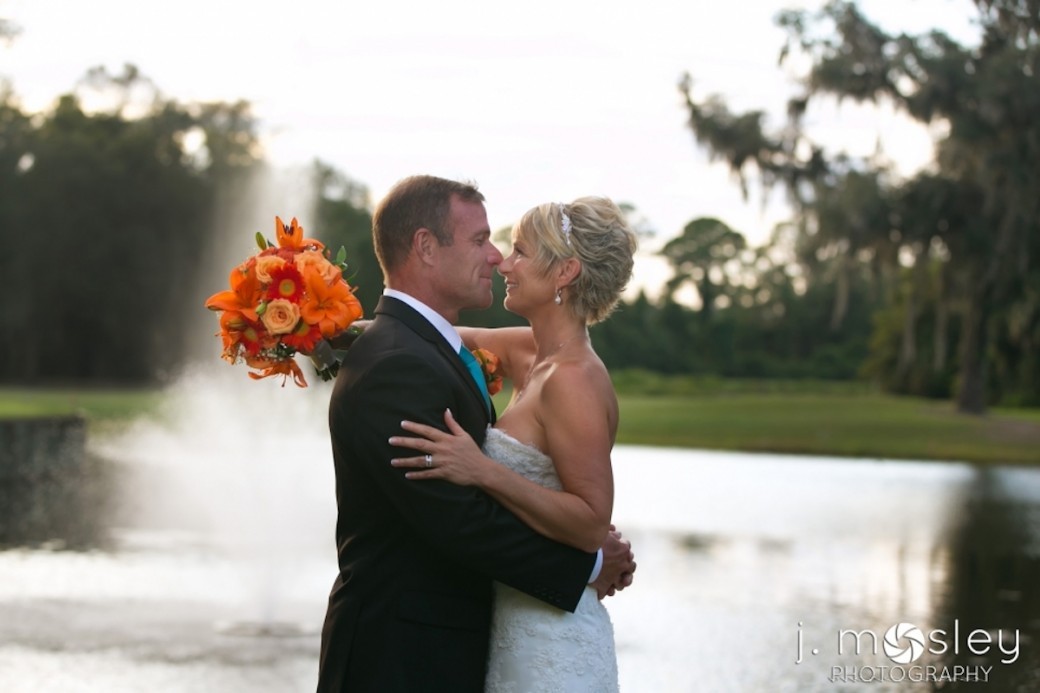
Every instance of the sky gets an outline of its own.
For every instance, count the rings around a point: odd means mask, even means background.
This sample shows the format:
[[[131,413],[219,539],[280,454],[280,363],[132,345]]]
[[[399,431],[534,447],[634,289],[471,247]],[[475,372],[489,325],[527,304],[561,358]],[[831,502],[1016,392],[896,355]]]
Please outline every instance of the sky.
[[[797,92],[794,74],[776,64],[785,37],[773,19],[783,7],[820,7],[815,0],[745,0],[731,3],[682,0],[529,0],[505,3],[455,0],[291,0],[179,0],[174,4],[131,0],[0,0],[0,15],[20,26],[21,34],[7,46],[0,44],[0,70],[27,111],[43,110],[96,65],[118,74],[126,63],[135,64],[167,97],[182,101],[251,101],[268,157],[276,165],[297,166],[319,158],[368,187],[374,202],[404,176],[422,172],[476,182],[485,195],[492,229],[510,225],[528,208],[546,201],[568,201],[583,195],[604,195],[633,206],[655,235],[642,242],[634,285],[652,287],[665,276],[667,267],[655,252],[697,216],[717,216],[759,246],[787,212],[778,194],[765,204],[758,194],[745,201],[725,165],[711,162],[692,137],[677,84],[684,71],[692,74],[696,100],[718,93],[734,111],[764,109],[772,126],[782,126],[786,100]],[[812,108],[806,121],[812,137],[830,148],[863,155],[880,145],[901,171],[909,174],[930,160],[932,139],[927,130],[886,109],[862,108],[849,103]],[[860,0],[863,13],[887,30],[919,33],[939,26],[964,43],[975,43],[971,0]]]

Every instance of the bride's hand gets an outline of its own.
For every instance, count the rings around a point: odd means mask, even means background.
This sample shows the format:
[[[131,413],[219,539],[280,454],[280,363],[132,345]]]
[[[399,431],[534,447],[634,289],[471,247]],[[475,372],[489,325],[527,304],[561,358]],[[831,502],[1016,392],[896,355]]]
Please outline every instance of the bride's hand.
[[[409,421],[402,421],[402,429],[422,437],[410,437],[394,436],[389,439],[389,443],[394,446],[414,449],[423,454],[413,457],[391,459],[390,464],[395,467],[418,470],[406,473],[406,478],[415,480],[430,479],[442,479],[458,485],[480,486],[481,474],[488,464],[494,464],[483,454],[469,435],[455,420],[450,410],[446,410],[444,418],[448,432],[429,426]]]

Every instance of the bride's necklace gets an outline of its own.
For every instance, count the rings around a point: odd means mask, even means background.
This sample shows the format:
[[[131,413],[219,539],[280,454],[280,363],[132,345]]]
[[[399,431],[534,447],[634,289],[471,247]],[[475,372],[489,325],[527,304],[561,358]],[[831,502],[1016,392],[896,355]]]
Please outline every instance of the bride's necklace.
[[[552,350],[541,359],[541,362],[544,362],[562,350],[564,346],[578,339],[583,339],[587,338],[587,333],[583,333],[571,337],[556,344]]]
[[[586,332],[571,337],[558,343],[544,356],[540,359],[535,359],[529,368],[524,380],[524,385],[516,393],[515,399],[519,400],[525,392],[535,370],[538,366],[545,363],[562,350],[566,345],[579,339],[588,340],[588,333]]]

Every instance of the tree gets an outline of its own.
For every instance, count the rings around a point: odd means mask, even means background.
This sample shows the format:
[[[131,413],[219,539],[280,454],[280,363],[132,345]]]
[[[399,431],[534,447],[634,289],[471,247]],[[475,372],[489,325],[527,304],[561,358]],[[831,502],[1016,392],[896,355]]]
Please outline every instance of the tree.
[[[935,247],[941,248],[949,270],[938,275],[949,280],[943,287],[956,299],[938,304],[958,308],[960,323],[958,409],[977,414],[986,409],[995,333],[1004,333],[1009,308],[1022,302],[1027,278],[1037,271],[1040,168],[1040,48],[1036,0],[978,0],[983,34],[980,46],[965,49],[938,30],[921,36],[889,35],[867,20],[851,2],[830,2],[819,12],[787,11],[777,19],[790,35],[781,57],[800,50],[812,63],[805,81],[805,93],[791,101],[792,125],[773,137],[764,133],[760,112],[735,117],[717,99],[699,103],[691,99],[689,79],[683,82],[691,124],[699,141],[741,174],[756,169],[765,185],[783,184],[792,200],[803,236],[826,231],[853,253],[865,251],[891,259],[903,253],[922,260],[921,276]],[[799,123],[811,100],[819,96],[888,103],[922,123],[942,123],[947,127],[937,146],[937,187],[956,190],[959,197],[978,201],[969,210],[956,206],[935,211],[923,224],[914,225],[914,214],[904,214],[907,224],[891,211],[896,199],[913,199],[908,190],[932,185],[923,178],[913,184],[887,178],[882,167],[868,161],[849,168],[810,142]],[[874,178],[874,192],[862,199],[840,199],[830,206],[836,192],[848,189],[858,176],[862,182]],[[914,324],[917,308],[911,307],[906,325]],[[841,222],[828,224],[827,217],[837,211]],[[869,221],[861,227],[847,222],[857,217]]]
[[[354,289],[367,317],[371,317],[383,289],[383,278],[374,249],[368,188],[324,162],[315,161],[312,170],[314,188],[317,192],[317,223],[315,236],[325,244],[334,254],[341,245],[347,252],[348,270],[345,277]]]
[[[693,220],[685,226],[681,235],[666,243],[660,252],[673,267],[673,276],[666,284],[668,295],[674,297],[676,291],[688,282],[693,282],[700,299],[700,314],[705,321],[709,321],[720,297],[732,298],[727,271],[729,266],[739,260],[739,255],[747,246],[744,236],[716,218],[703,217]]]
[[[18,252],[0,253],[0,273],[15,290],[15,295],[25,294],[24,287],[32,286],[31,265],[26,261],[30,256],[33,241],[29,226],[31,219],[23,202],[27,193],[25,174],[34,164],[35,131],[29,116],[22,112],[9,91],[0,89],[0,235],[8,248],[19,248]],[[18,335],[19,329],[31,325],[32,319],[30,301],[14,300],[15,296],[10,295],[3,301],[3,317],[5,324],[5,335]],[[30,340],[7,338],[0,340],[0,363],[26,363],[34,360],[33,345]]]
[[[214,232],[215,207],[225,183],[245,177],[259,161],[252,121],[244,104],[182,105],[162,98],[147,79],[130,66],[117,76],[95,69],[74,93],[63,95],[52,110],[33,116],[21,112],[10,97],[0,103],[0,238],[7,248],[18,248],[17,263],[5,258],[12,282],[6,326],[16,338],[0,343],[0,378],[25,382],[70,381],[143,383],[166,378],[182,359],[193,319],[208,290],[198,278],[218,236]],[[80,102],[96,89],[111,97],[108,109],[88,112]],[[198,152],[186,146],[194,131],[201,133]]]

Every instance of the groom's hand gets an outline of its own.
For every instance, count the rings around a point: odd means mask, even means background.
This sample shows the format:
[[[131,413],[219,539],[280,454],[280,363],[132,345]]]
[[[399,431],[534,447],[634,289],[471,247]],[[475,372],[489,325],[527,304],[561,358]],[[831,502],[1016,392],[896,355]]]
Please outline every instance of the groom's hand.
[[[632,583],[636,565],[630,542],[623,537],[612,524],[611,529],[602,548],[603,554],[603,563],[599,576],[592,584],[596,589],[600,600],[607,596],[612,596]]]
[[[364,320],[360,319],[354,321],[347,329],[326,340],[333,349],[340,350],[349,350],[353,343],[370,324],[372,320]]]

